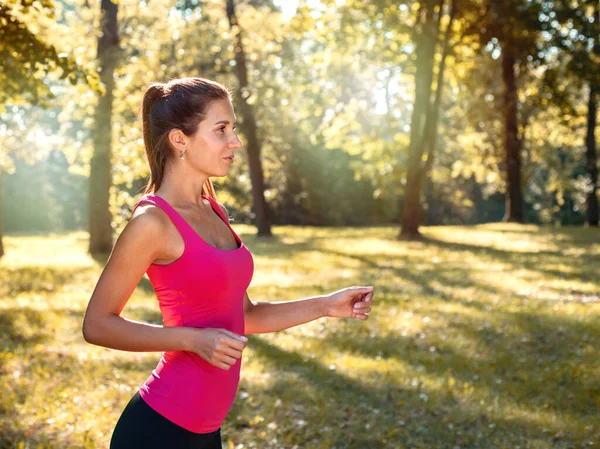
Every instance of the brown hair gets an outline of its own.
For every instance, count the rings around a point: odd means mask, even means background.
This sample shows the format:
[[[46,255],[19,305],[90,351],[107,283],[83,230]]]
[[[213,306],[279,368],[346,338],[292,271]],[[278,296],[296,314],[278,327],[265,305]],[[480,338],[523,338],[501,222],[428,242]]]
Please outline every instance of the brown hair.
[[[159,189],[162,183],[167,162],[174,156],[168,137],[169,130],[180,129],[185,135],[190,136],[196,133],[199,123],[205,119],[208,108],[215,100],[226,99],[231,100],[231,93],[226,87],[214,81],[198,77],[188,78],[173,79],[166,83],[151,83],[144,95],[142,105],[142,125],[144,145],[151,172],[150,178],[144,194],[151,193]],[[211,179],[207,179],[202,188],[202,194],[217,199]]]

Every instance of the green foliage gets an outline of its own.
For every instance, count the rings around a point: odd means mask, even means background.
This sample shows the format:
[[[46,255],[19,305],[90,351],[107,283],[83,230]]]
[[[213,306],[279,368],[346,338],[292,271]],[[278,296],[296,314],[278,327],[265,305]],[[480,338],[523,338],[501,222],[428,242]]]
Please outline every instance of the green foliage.
[[[600,30],[598,4],[595,0],[581,0],[575,8],[571,0],[560,0],[550,4],[542,2],[543,10],[540,20],[543,24],[549,44],[553,46],[562,53],[563,60],[562,64],[569,73],[574,76],[574,82],[584,81],[600,85]]]
[[[287,21],[269,1],[237,1],[244,38],[250,85],[243,94],[255,108],[266,181],[266,195],[276,223],[308,223],[325,225],[390,223],[399,219],[399,205],[405,189],[411,111],[414,105],[414,53],[413,30],[421,1],[299,1],[297,13]],[[501,46],[491,35],[509,25],[500,24],[482,38],[480,25],[493,21],[488,1],[465,0],[453,28],[453,49],[448,58],[446,84],[435,163],[422,200],[428,223],[473,223],[502,217],[504,182],[502,95],[499,62]],[[147,83],[186,75],[210,77],[236,88],[232,73],[233,47],[222,0],[180,2],[119,0],[119,13],[122,61],[115,75],[115,97],[113,113],[113,182],[111,208],[115,230],[123,228],[148,174],[139,122],[139,106]],[[568,21],[582,28],[584,16],[566,2],[542,2],[532,2],[524,11],[517,10],[509,21],[522,48],[519,85],[522,120],[519,130],[524,138],[524,170],[526,205],[531,221],[546,223],[577,223],[587,185],[581,177],[583,92],[561,65],[571,44],[581,53],[589,43],[566,39],[558,54],[549,45],[552,30],[563,32]],[[24,105],[12,106],[0,116],[0,165],[7,171],[17,155],[31,162],[53,150],[64,152],[70,172],[87,177],[92,147],[90,136],[97,97],[86,83],[62,83],[54,72],[44,77],[45,85],[55,94],[54,107],[46,112]],[[41,4],[49,8],[23,7],[10,1],[30,31],[61,53],[69,54],[83,68],[94,64],[100,10],[81,0]],[[218,194],[238,223],[251,223],[253,215],[247,160],[242,150],[225,179],[215,179]],[[545,72],[541,62],[561,67],[562,72]],[[513,12],[519,1],[503,2]],[[526,36],[529,26],[543,34]],[[537,12],[539,23],[529,23]],[[546,81],[554,75],[554,88]]]
[[[363,229],[349,228],[274,227],[275,241],[257,240],[251,226],[234,226],[255,256],[256,272],[248,294],[253,301],[280,301],[321,294],[354,284],[375,285],[374,309],[367,322],[324,319],[274,334],[252,336],[244,354],[241,383],[235,403],[223,427],[224,447],[345,449],[472,448],[552,448],[593,447],[600,439],[597,416],[600,411],[600,374],[597,368],[600,309],[598,273],[600,267],[598,229],[570,228],[554,229],[502,224],[471,227],[431,227],[423,229],[428,241],[417,243],[395,242],[396,229],[389,227]],[[157,364],[160,354],[118,352],[86,344],[81,335],[83,313],[104,261],[91,259],[87,253],[84,232],[47,237],[7,237],[8,254],[0,263],[0,349],[2,393],[0,397],[0,447],[105,448],[123,407]],[[160,313],[152,290],[144,279],[122,313],[128,318],[160,324]]]
[[[61,80],[66,79],[74,84],[81,79],[91,87],[98,89],[98,77],[88,69],[83,67],[71,56],[59,50],[45,39],[45,27],[50,28],[53,24],[55,4],[52,0],[1,0],[0,5],[0,58],[3,62],[0,71],[0,113],[4,111],[6,103],[24,103],[44,106],[48,106],[56,97],[50,85],[45,78],[52,72],[59,71]]]

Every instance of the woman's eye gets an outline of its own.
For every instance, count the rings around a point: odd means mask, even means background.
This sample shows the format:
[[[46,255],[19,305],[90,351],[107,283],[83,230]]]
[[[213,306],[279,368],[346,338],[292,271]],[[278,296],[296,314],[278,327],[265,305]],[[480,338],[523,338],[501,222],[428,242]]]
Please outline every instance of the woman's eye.
[[[225,128],[226,127],[222,127],[218,129],[218,131],[223,132],[224,132]]]

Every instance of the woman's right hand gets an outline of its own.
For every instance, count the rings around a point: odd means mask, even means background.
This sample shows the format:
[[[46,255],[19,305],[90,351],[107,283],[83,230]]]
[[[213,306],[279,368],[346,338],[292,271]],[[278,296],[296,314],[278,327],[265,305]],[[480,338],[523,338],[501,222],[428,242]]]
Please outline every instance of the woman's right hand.
[[[248,340],[245,336],[241,336],[228,330],[220,328],[193,328],[195,332],[191,341],[189,351],[197,354],[207,362],[221,369],[228,370],[240,358]]]

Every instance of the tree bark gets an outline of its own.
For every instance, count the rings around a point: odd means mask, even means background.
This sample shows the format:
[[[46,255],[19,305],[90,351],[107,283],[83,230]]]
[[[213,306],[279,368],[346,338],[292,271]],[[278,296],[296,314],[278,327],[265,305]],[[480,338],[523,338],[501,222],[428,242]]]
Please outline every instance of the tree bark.
[[[2,190],[3,184],[3,173],[1,169],[0,170],[0,258],[5,254],[3,244],[3,188]]]
[[[89,252],[93,254],[110,252],[112,245],[112,235],[111,216],[109,207],[110,189],[112,181],[111,170],[112,112],[112,108],[114,85],[114,72],[118,63],[119,53],[119,41],[117,21],[118,6],[110,0],[101,0],[101,34],[98,40],[97,57],[101,81],[105,89],[105,94],[99,98],[95,113],[94,128],[92,134],[94,151],[90,164],[90,170],[88,200],[88,228],[90,233]]]
[[[598,91],[593,79],[590,83],[590,90],[588,102],[587,130],[586,137],[586,168],[590,178],[591,188],[587,196],[587,214],[586,221],[589,226],[599,226],[599,211],[597,195],[598,170],[595,131],[597,120],[597,103]]]
[[[261,157],[261,149],[257,134],[257,127],[252,105],[247,102],[247,98],[244,94],[248,88],[248,80],[246,58],[242,41],[242,32],[237,19],[234,0],[226,0],[226,11],[231,31],[232,29],[236,65],[235,72],[239,85],[239,91],[237,97],[243,119],[240,125],[247,139],[247,149],[254,206],[256,214],[256,225],[258,229],[258,236],[271,236],[271,225],[268,206],[264,194],[264,178]]]
[[[597,197],[598,183],[598,165],[595,129],[597,125],[597,102],[599,97],[600,87],[600,78],[597,71],[592,70],[592,75],[589,81],[588,115],[587,120],[586,147],[586,168],[590,178],[591,190],[588,194],[587,199],[587,210],[586,223],[590,226],[598,227],[600,223],[598,199]],[[596,57],[600,57],[600,6],[596,3],[594,11],[594,24],[593,29],[595,33],[593,52]]]
[[[421,173],[421,162],[427,140],[424,131],[427,127],[425,122],[430,105],[430,99],[432,87],[436,34],[436,22],[433,15],[433,5],[430,0],[427,4],[421,3],[419,20],[421,28],[415,38],[416,69],[415,74],[415,97],[414,106],[411,118],[411,125],[407,173],[407,179],[403,203],[400,207],[403,209],[402,222],[399,238],[408,240],[420,238],[419,226],[421,219],[421,188],[420,183]]]
[[[506,205],[505,214],[503,218],[503,222],[513,222],[524,223],[524,213],[521,176],[521,141],[518,134],[517,90],[515,72],[515,60],[512,47],[508,40],[502,44],[502,72],[505,89],[504,100],[505,135],[506,167]]]

